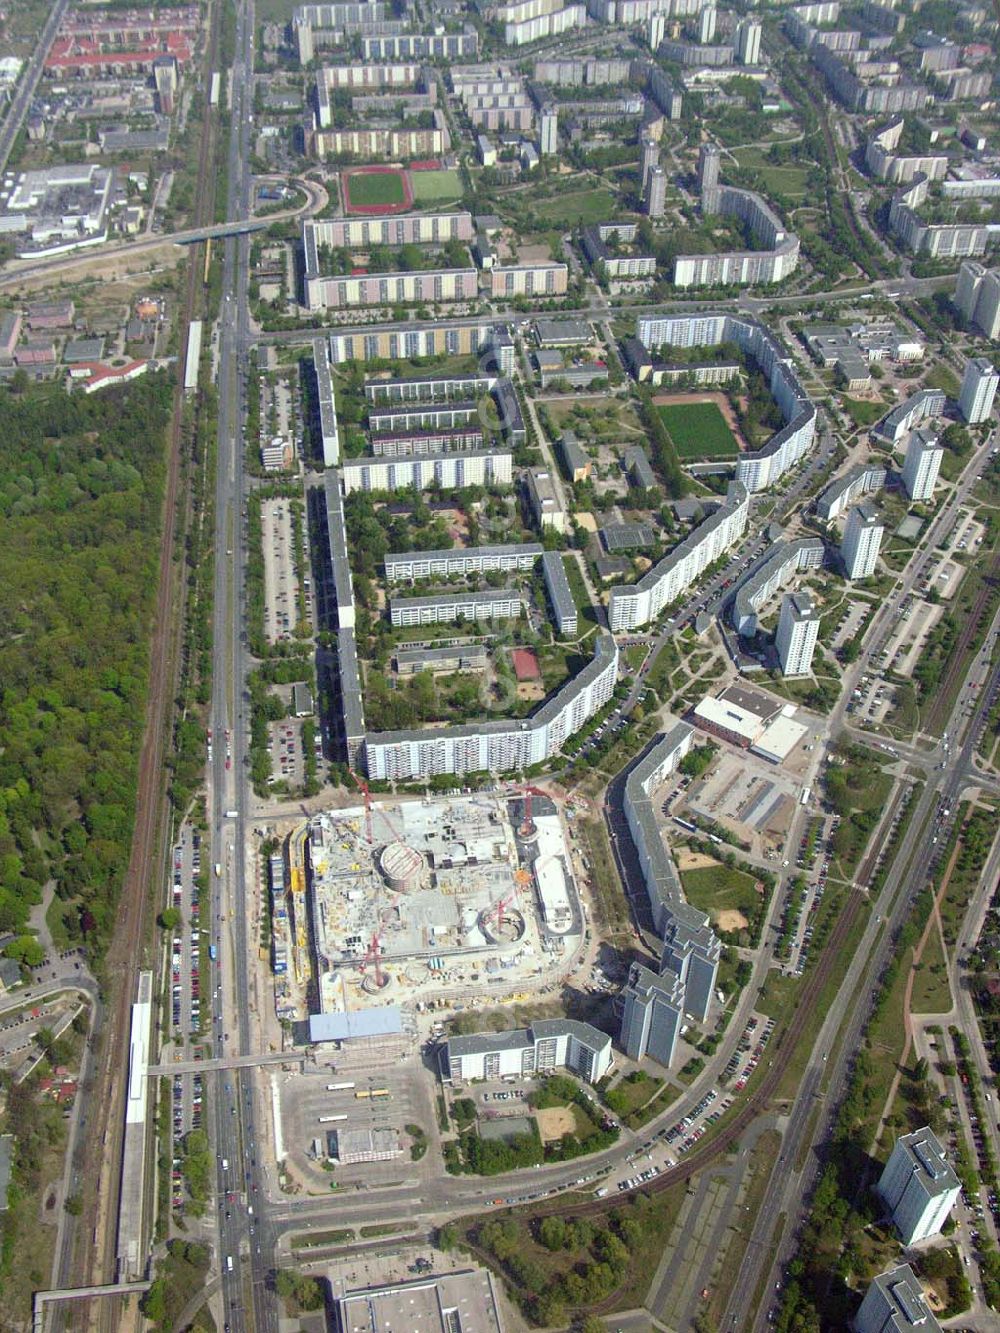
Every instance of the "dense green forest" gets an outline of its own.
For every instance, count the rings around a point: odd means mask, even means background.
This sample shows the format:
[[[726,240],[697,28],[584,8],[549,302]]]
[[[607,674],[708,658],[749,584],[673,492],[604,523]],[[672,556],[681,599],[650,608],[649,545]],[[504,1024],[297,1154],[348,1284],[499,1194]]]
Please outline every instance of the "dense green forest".
[[[89,397],[53,386],[0,395],[0,932],[20,930],[49,877],[73,910],[65,913],[68,932],[98,952],[111,933],[117,896],[128,857],[134,810],[135,773],[145,708],[151,607],[155,594],[164,471],[164,439],[173,397],[171,376],[158,372],[124,388]]]

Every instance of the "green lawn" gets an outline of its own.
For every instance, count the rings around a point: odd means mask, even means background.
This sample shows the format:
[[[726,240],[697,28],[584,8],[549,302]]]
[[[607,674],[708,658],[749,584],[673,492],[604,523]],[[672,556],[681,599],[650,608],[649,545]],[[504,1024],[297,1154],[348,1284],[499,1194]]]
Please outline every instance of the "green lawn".
[[[738,452],[736,442],[718,405],[714,402],[659,405],[657,410],[673,442],[678,457],[682,459],[727,458],[735,457]]]
[[[355,174],[346,178],[346,189],[350,205],[357,207],[403,204],[404,200],[403,180],[398,172],[378,172],[367,174]]]
[[[414,200],[418,204],[447,202],[460,199],[463,193],[462,181],[458,170],[411,171],[409,176]]]
[[[530,202],[530,206],[533,213],[542,218],[564,226],[589,224],[610,219],[618,209],[615,197],[608,190],[588,188],[582,190],[563,193],[553,198]]]
[[[765,190],[769,195],[779,194],[796,201],[804,199],[806,192],[809,167],[795,164],[777,165],[771,162],[765,154],[757,146],[739,150],[736,156],[739,166],[745,169],[759,171],[762,177]]]
[[[844,397],[842,401],[843,408],[855,425],[864,427],[872,424],[880,419],[888,410],[883,403],[860,400]]]
[[[946,1013],[952,1008],[953,1002],[939,930],[934,922],[915,975],[911,995],[910,1012],[916,1014]]]
[[[720,911],[735,910],[749,916],[756,910],[761,898],[755,888],[755,881],[751,876],[738,869],[719,864],[681,872],[681,880],[687,899],[696,907],[708,913],[716,920]]]

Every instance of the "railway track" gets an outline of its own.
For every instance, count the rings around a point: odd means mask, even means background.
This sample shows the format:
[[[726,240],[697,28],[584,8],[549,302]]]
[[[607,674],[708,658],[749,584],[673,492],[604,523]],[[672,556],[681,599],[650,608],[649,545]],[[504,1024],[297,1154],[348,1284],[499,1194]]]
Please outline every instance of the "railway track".
[[[814,1014],[821,995],[841,954],[865,899],[861,892],[854,889],[839,915],[815,970],[807,977],[790,1023],[773,1046],[770,1060],[756,1088],[715,1138],[684,1158],[674,1167],[643,1185],[639,1193],[656,1194],[687,1181],[720,1159],[755,1120],[767,1111],[807,1026]],[[530,1212],[535,1216],[558,1215],[565,1218],[605,1214],[615,1201],[609,1197],[566,1204],[555,1200],[507,1211]],[[586,1310],[590,1313],[607,1314],[615,1310],[618,1291]],[[473,1245],[483,1260],[495,1266],[496,1260],[480,1247]],[[495,1216],[501,1217],[505,1214],[499,1210]]]
[[[72,1269],[80,1285],[115,1279],[118,1216],[124,1135],[123,1108],[128,1063],[124,1056],[149,910],[156,900],[155,888],[165,852],[159,840],[167,817],[164,766],[179,652],[181,621],[176,600],[180,582],[173,563],[183,455],[183,381],[178,373],[168,447],[158,581],[150,646],[150,668],[143,740],[138,763],[134,832],[113,938],[105,959],[105,982],[112,991],[94,1085],[95,1093],[84,1148],[83,1215],[95,1219],[94,1229],[82,1228]],[[206,225],[215,198],[212,167],[215,140],[214,120],[206,101],[199,148],[197,184],[197,225]],[[204,282],[196,246],[192,246],[180,323],[180,345],[185,347],[187,333]],[[206,84],[217,58],[222,5],[212,8],[204,66]],[[119,1298],[103,1302],[97,1313],[100,1327],[114,1333],[120,1325]],[[90,1327],[89,1302],[76,1307],[76,1327]],[[97,1213],[103,1185],[103,1212]]]
[[[936,689],[934,703],[923,725],[925,731],[936,734],[951,713],[952,705],[950,698],[956,684],[968,669],[967,652],[1000,579],[1000,550],[994,554],[972,607],[963,622],[958,638],[952,651],[946,672]]]

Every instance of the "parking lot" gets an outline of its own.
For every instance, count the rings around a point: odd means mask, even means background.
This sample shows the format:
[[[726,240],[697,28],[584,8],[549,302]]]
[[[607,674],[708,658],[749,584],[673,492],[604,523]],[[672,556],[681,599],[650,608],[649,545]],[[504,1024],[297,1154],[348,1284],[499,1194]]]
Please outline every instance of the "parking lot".
[[[812,915],[818,908],[826,887],[832,854],[832,841],[840,822],[839,816],[830,816],[808,825],[798,848],[796,859],[796,866],[810,875],[797,920],[794,925],[787,969],[792,975],[801,976],[807,961],[813,934]]]
[[[264,563],[265,621],[265,636],[270,644],[291,640],[298,618],[298,599],[299,591],[295,568],[292,521],[289,500],[281,498],[263,500],[261,509],[262,539]]]
[[[181,917],[173,933],[171,955],[171,1017],[174,1055],[179,1058],[199,1058],[202,1029],[203,1005],[210,1008],[213,998],[201,995],[201,896],[199,878],[202,868],[201,834],[185,824],[174,847],[172,862],[172,904]],[[180,1167],[180,1142],[187,1133],[203,1126],[203,1084],[201,1074],[190,1078],[174,1077],[172,1085],[172,1120],[174,1143],[172,1178],[172,1200],[174,1209],[183,1207],[184,1191]]]
[[[80,997],[73,993],[28,1003],[23,1007],[5,1015],[0,1022],[0,1067],[16,1075],[18,1071],[30,1066],[41,1055],[41,1049],[37,1043],[38,1034],[44,1029],[54,1032],[60,1031],[80,1006]]]
[[[272,769],[272,782],[283,780],[291,786],[301,786],[305,779],[305,772],[300,719],[286,718],[278,722],[269,724],[269,747]]]
[[[437,1122],[432,1085],[411,1060],[403,1065],[369,1072],[355,1071],[340,1073],[333,1065],[318,1073],[283,1075],[279,1086],[283,1141],[298,1171],[312,1181],[321,1180],[327,1188],[332,1175],[322,1166],[328,1132],[336,1130],[393,1129],[399,1133],[400,1155],[389,1160],[334,1166],[335,1181],[358,1188],[411,1178],[417,1168],[410,1156],[406,1125],[417,1125],[430,1137]],[[315,1151],[319,1139],[320,1154]]]

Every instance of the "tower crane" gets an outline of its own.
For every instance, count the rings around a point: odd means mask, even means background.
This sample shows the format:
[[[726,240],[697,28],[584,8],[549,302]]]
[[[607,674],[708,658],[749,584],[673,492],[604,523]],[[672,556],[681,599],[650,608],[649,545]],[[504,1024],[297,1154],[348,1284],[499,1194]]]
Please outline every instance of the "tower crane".
[[[363,794],[365,813],[365,822],[366,840],[371,847],[374,840],[370,790],[367,782],[356,773],[353,769],[349,769],[350,775]]]

